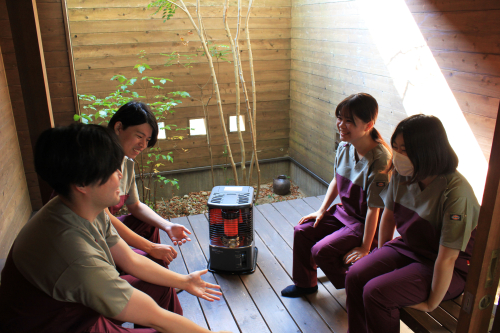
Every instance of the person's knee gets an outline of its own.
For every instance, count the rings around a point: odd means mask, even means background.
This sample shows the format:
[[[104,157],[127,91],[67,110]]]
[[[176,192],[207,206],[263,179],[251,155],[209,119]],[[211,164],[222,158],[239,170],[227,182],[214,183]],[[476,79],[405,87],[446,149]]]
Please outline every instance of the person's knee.
[[[325,262],[325,259],[331,257],[331,254],[325,253],[327,249],[323,246],[322,245],[317,243],[311,249],[311,254],[313,259],[318,266],[322,266],[320,265]]]
[[[387,289],[385,285],[380,283],[377,279],[372,279],[365,284],[363,290],[363,301],[365,305],[371,305],[379,307],[387,307],[387,296],[390,295],[390,290],[385,290]]]
[[[296,225],[294,228],[294,239],[300,239],[307,238],[307,235],[308,227],[306,224],[302,224],[300,225]]]
[[[323,267],[329,266],[334,267],[338,267],[343,265],[342,259],[342,255],[336,249],[331,247],[330,245],[326,244],[320,242],[315,244],[311,249],[311,254],[313,259],[318,266]]]
[[[365,271],[365,267],[364,267],[360,265],[352,265],[347,272],[345,281],[346,287],[346,289],[351,288],[363,288],[366,282],[367,282],[365,276],[366,276]]]

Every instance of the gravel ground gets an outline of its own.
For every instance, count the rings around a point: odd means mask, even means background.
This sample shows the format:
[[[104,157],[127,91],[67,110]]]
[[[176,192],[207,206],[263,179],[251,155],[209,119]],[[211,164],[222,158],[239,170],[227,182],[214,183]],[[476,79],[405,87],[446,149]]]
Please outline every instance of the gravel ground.
[[[201,214],[207,212],[207,201],[210,195],[210,191],[202,191],[200,192],[192,192],[182,197],[176,196],[169,200],[158,202],[157,212],[163,217],[168,219],[177,217]],[[261,185],[259,197],[256,203],[258,205],[268,203],[290,200],[306,197],[297,186],[292,183],[290,193],[286,195],[278,195],[273,193],[272,187],[272,183]],[[124,212],[120,210],[119,215],[124,214]],[[254,186],[255,192],[257,188]]]

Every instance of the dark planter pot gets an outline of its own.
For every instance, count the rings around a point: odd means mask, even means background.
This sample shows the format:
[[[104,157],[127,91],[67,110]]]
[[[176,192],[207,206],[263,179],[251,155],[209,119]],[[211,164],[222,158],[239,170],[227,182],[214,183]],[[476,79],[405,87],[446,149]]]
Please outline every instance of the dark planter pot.
[[[273,192],[276,194],[281,195],[285,195],[289,193],[290,191],[290,181],[288,180],[286,175],[281,175],[274,179],[273,182]]]

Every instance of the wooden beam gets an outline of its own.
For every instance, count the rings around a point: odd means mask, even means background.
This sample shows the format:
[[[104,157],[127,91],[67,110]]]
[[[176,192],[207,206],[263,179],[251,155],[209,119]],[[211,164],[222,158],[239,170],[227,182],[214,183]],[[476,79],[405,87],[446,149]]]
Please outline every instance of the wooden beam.
[[[43,131],[54,126],[47,76],[45,66],[45,62],[41,38],[37,9],[35,0],[29,1],[7,1],[7,7],[14,45],[21,86],[32,147],[35,147],[36,140]],[[39,178],[40,189],[42,196],[42,200],[45,204],[49,199],[52,191],[48,184]]]
[[[500,255],[500,117],[497,116],[489,165],[482,205],[480,211],[476,236],[472,255],[471,264],[468,275],[458,325],[457,333],[474,332],[488,332],[491,315],[500,274],[498,267]]]
[[[66,1],[61,1],[63,18],[64,22],[67,46],[69,62],[69,66],[72,86],[73,90],[73,96],[75,108],[75,113],[79,114],[80,112],[78,94],[77,84],[75,74],[74,58],[73,53],[73,49],[72,42],[70,36],[70,29],[68,17],[68,10]]]

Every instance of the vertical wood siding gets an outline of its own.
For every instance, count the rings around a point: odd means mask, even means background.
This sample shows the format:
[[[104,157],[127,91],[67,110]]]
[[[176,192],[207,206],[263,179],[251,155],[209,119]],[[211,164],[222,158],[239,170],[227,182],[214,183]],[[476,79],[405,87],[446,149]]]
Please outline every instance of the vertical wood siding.
[[[78,90],[78,94],[94,94],[101,98],[116,90],[117,81],[109,81],[114,74],[122,74],[128,77],[141,76],[132,67],[139,62],[137,55],[142,49],[147,52],[146,62],[154,69],[143,74],[158,77],[165,77],[174,81],[166,84],[165,92],[181,90],[189,92],[193,98],[183,99],[174,114],[168,116],[166,123],[186,128],[190,118],[203,118],[203,110],[199,101],[200,91],[196,86],[209,82],[204,94],[210,94],[211,86],[209,67],[199,48],[201,44],[189,21],[183,12],[178,10],[173,18],[164,23],[160,15],[152,17],[153,11],[146,9],[149,0],[122,1],[100,0],[68,0],[68,8]],[[287,154],[289,141],[290,45],[291,5],[290,0],[255,0],[251,16],[250,24],[257,91],[257,142],[260,158],[280,157]],[[209,154],[205,136],[188,136],[187,131],[171,131],[166,136],[185,136],[184,140],[161,140],[160,146],[166,150],[174,152],[174,164],[169,164],[161,169],[170,170],[209,165]],[[229,45],[223,26],[221,1],[203,1],[201,10],[209,39],[216,44]],[[236,115],[233,64],[221,61],[216,67],[227,125],[229,115]],[[212,97],[209,108],[209,119],[215,164],[225,163],[223,134],[220,127],[215,96]],[[166,58],[160,54],[175,52],[182,54],[199,54],[188,69],[176,65],[165,67]],[[243,38],[240,45],[247,85],[251,85],[246,44]],[[236,133],[230,133],[230,141],[236,163],[241,161],[239,143]],[[228,14],[234,39],[236,2],[231,0]],[[247,130],[244,135],[247,161],[251,159],[251,141]],[[242,114],[247,112],[242,102]],[[232,63],[232,54],[226,56]],[[194,7],[190,7],[191,13],[195,13]]]
[[[57,126],[71,124],[75,110],[67,46],[63,18],[63,12],[61,0],[37,0],[37,6],[49,84],[50,92],[55,124]],[[5,0],[0,0],[0,40],[11,101],[24,165],[24,169],[33,209],[37,210],[42,207],[42,202],[37,177],[34,169],[32,148],[30,140],[19,76],[13,42],[6,7]]]
[[[53,113],[55,126],[64,126],[72,123],[75,112],[75,99],[73,91],[73,85],[71,72],[70,59],[68,52],[67,33],[65,28],[64,17],[65,13],[62,4],[62,0],[36,0],[37,5],[45,60]]]
[[[290,155],[326,180],[331,180],[333,169],[335,133],[334,109],[341,100],[352,93],[365,92],[372,94],[378,100],[380,108],[376,127],[387,141],[398,122],[406,117],[401,98],[395,88],[391,77],[363,19],[359,14],[356,1],[293,0],[292,5],[292,44],[290,117],[291,121]],[[456,99],[486,158],[489,159],[494,125],[500,97],[500,48],[497,41],[500,36],[500,2],[491,0],[463,0],[459,1],[405,0],[407,5]]]
[[[37,178],[34,167],[33,154],[30,138],[23,97],[21,89],[19,76],[9,20],[7,14],[6,0],[0,0],[0,45],[2,49],[2,55],[4,60],[5,72],[8,84],[8,90],[12,107],[22,159],[32,207],[36,210],[42,208],[42,203],[40,191]]]
[[[0,51],[0,131],[2,139],[0,146],[0,155],[3,157],[0,163],[0,271],[7,256],[12,244],[20,229],[28,220],[32,211],[27,181],[24,172],[20,146],[18,139],[11,100],[9,95],[9,91],[3,57]]]

